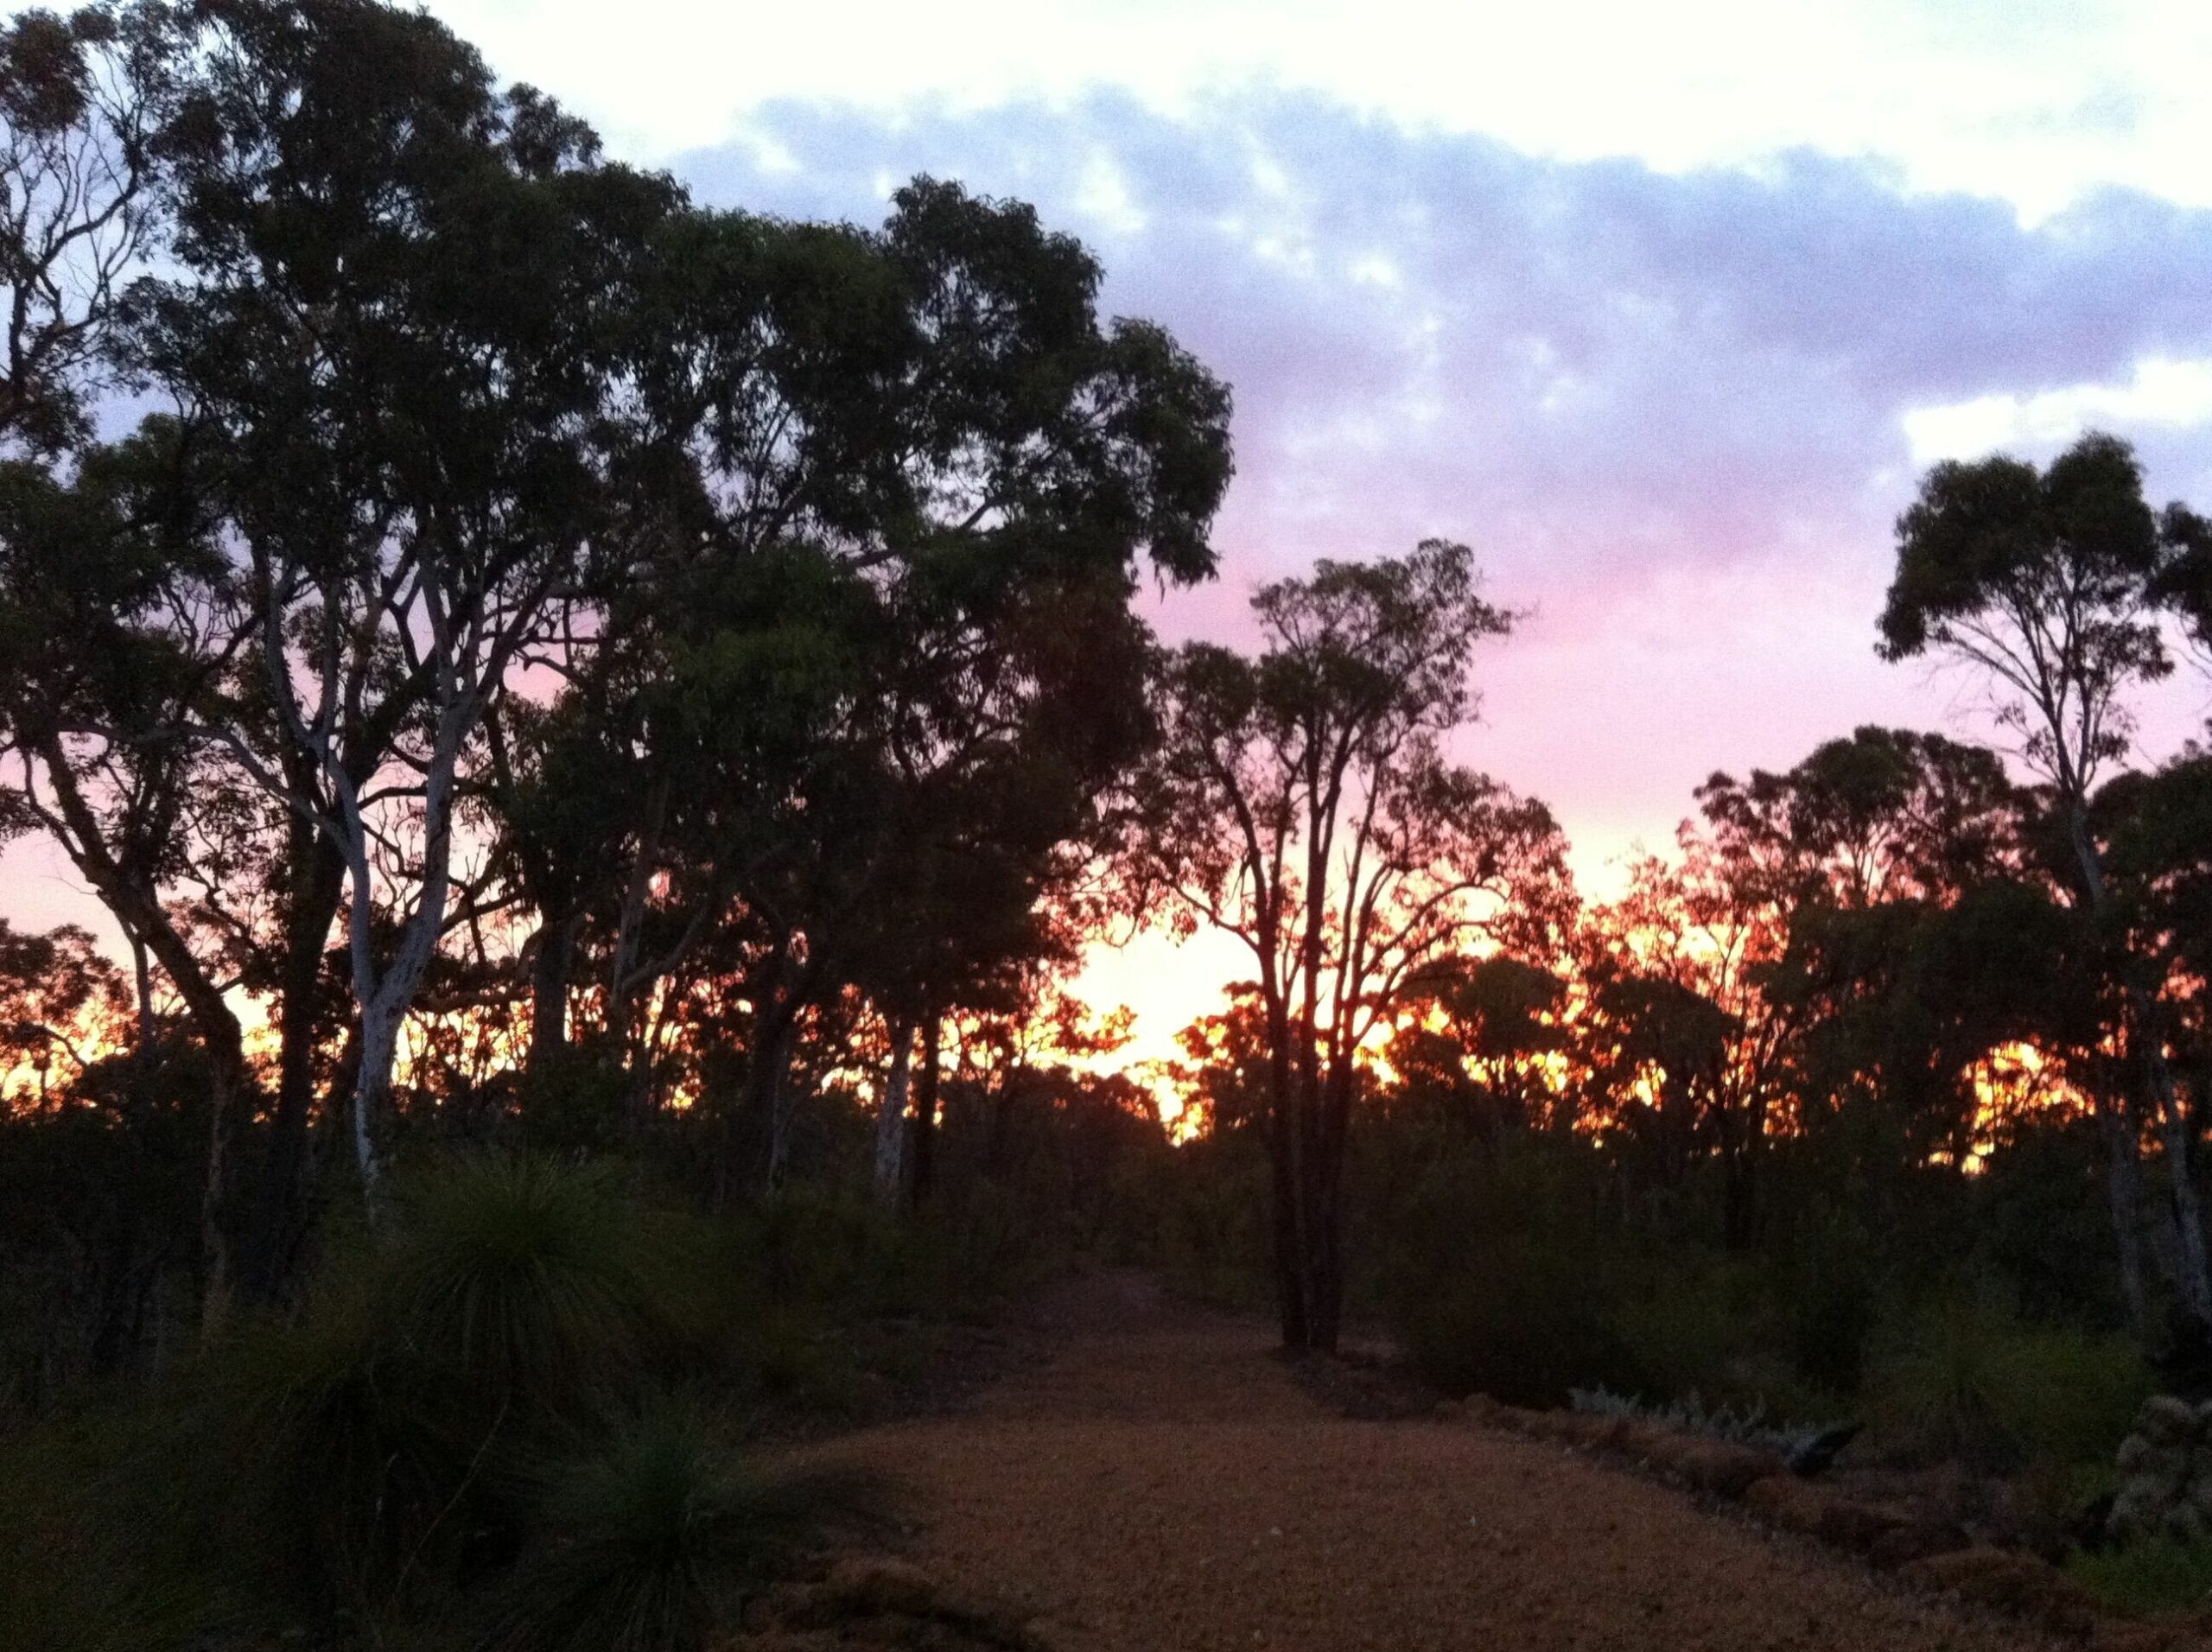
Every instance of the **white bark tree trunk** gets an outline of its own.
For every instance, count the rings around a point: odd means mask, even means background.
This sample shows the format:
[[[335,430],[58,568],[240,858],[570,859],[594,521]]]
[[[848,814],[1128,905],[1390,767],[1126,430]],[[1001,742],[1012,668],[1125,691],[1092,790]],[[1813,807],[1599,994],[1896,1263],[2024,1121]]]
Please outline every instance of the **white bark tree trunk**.
[[[896,1206],[903,1180],[913,1027],[910,1020],[902,1017],[893,1023],[891,1032],[892,1051],[885,1082],[879,1099],[874,1163],[876,1193],[887,1206]]]

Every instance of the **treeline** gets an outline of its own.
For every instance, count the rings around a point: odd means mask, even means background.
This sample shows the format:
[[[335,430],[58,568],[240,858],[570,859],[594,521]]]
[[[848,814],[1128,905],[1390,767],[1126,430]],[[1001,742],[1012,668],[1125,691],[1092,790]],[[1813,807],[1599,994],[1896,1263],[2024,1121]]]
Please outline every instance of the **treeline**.
[[[82,1328],[58,1369],[130,1369],[220,1324],[231,1306],[296,1301],[324,1209],[375,1203],[392,1156],[436,1139],[640,1153],[702,1203],[728,1209],[828,1157],[846,1116],[817,1092],[888,1105],[862,1154],[887,1188],[929,1191],[941,1072],[980,1098],[1019,1090],[1096,901],[1108,794],[1147,739],[1150,640],[1129,605],[1140,577],[1181,585],[1212,572],[1207,528],[1230,474],[1228,391],[1155,326],[1098,315],[1096,263],[1026,207],[922,178],[897,191],[877,229],[704,208],[672,180],[607,161],[590,130],[531,87],[499,88],[475,52],[426,16],[359,0],[145,2],[17,17],[0,43],[8,343],[0,413],[0,833],[43,836],[101,904],[124,951],[111,963],[81,930],[4,937],[12,1250],[37,1261],[23,1297]]]
[[[2203,1210],[2212,1045],[2205,993],[2212,767],[2194,743],[2157,767],[2133,767],[2133,710],[2140,693],[2208,643],[2208,528],[2183,506],[2153,511],[2126,445],[2091,435],[2043,467],[2003,458],[1933,468],[1904,517],[1878,645],[1891,658],[1939,658],[1989,702],[2015,759],[1933,734],[1869,727],[1822,744],[1788,770],[1710,777],[1673,853],[1638,859],[1615,899],[1578,899],[1549,817],[1449,762],[1443,740],[1466,717],[1465,651],[1504,622],[1473,596],[1464,551],[1433,544],[1405,562],[1321,570],[1257,599],[1268,645],[1256,660],[1193,649],[1172,667],[1150,839],[1191,924],[1223,926],[1248,943],[1255,977],[1185,1032],[1175,1071],[1200,1121],[1168,1236],[1192,1283],[1233,1297],[1269,1272],[1292,1344],[1332,1346],[1343,1304],[1390,1318],[1406,1350],[1440,1385],[1545,1404],[1601,1388],[1661,1403],[1878,1423],[1870,1449],[1908,1461],[1962,1456],[1978,1471],[2043,1472],[2040,1540],[2056,1541],[2101,1483],[2136,1402],[2151,1388],[2212,1393]],[[1248,1218],[1272,1185],[1273,1231]]]
[[[2052,1210],[2095,1206],[2097,1236],[2056,1219],[2007,1277],[2185,1367],[2212,1346],[2201,1157],[2212,1060],[2202,992],[2212,766],[2194,749],[2152,771],[2128,767],[2133,697],[2212,634],[2212,526],[2180,505],[2154,512],[2126,447],[2093,435],[2052,462],[1938,466],[1901,522],[1880,649],[1951,661],[1987,695],[2018,761],[1930,734],[1861,728],[1782,772],[1711,778],[1676,855],[1643,862],[1617,901],[1582,900],[1550,814],[1459,760],[1477,647],[1512,628],[1459,543],[1317,568],[1255,594],[1258,649],[1160,648],[1130,607],[1140,580],[1200,581],[1230,465],[1228,391],[1154,325],[1100,318],[1096,262],[1023,206],[917,179],[868,230],[703,208],[671,179],[607,162],[588,129],[423,17],[356,0],[207,0],[19,17],[3,42],[9,340],[0,431],[0,831],[42,836],[105,908],[121,956],[78,930],[0,935],[14,1295],[44,1316],[19,1388],[156,1363],[247,1305],[296,1308],[330,1210],[378,1212],[390,1164],[444,1141],[629,1159],[701,1208],[726,1213],[811,1179],[926,1204],[946,1166],[1001,1197],[1042,1120],[1058,1168],[1037,1204],[1171,1249],[1211,1223],[1265,1261],[1287,1344],[1332,1350],[1361,1270],[1391,1256],[1406,1176],[1459,1153],[1557,1155],[1624,1233],[1643,1219],[1734,1255],[1770,1249],[1814,1205],[1908,1235],[1914,1189],[1962,1210],[2032,1160]],[[1084,1077],[1122,1035],[1066,994],[1083,942],[1135,920],[1226,930],[1249,950],[1249,989],[1191,1035],[1183,1084],[1210,1139],[1175,1160],[1184,1192],[1116,1182],[1121,1150],[1166,1151],[1152,1098],[1130,1080]],[[1175,1204],[1247,1144],[1232,1220]]]

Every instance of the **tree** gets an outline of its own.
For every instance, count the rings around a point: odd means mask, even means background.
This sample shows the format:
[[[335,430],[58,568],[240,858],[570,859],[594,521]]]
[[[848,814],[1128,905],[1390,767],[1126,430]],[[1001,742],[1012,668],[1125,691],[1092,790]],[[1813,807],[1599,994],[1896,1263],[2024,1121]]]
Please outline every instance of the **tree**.
[[[721,1182],[733,1185],[741,1142],[775,1162],[785,1104],[781,1050],[807,1006],[852,983],[918,1025],[958,1005],[960,992],[1045,944],[1033,917],[1095,815],[1094,798],[1142,744],[1146,636],[1128,607],[1139,566],[1179,582],[1211,572],[1206,531],[1230,473],[1227,391],[1154,327],[1096,316],[1097,265],[1075,241],[1042,230],[1031,209],[918,179],[877,233],[693,212],[664,236],[640,326],[652,334],[639,385],[669,530],[639,550],[543,731],[624,776],[611,800],[581,808],[524,785],[486,798],[544,923],[532,955],[543,1048],[566,997],[569,928],[599,929],[605,1014],[615,1025],[672,969],[713,947],[746,980],[747,1096],[728,1110]],[[588,897],[561,883],[561,865],[603,868]]]
[[[0,1112],[10,1110],[21,1098],[17,1081],[29,1075],[33,1103],[43,1109],[54,1099],[60,1081],[83,1077],[112,1039],[124,1002],[121,982],[89,934],[79,926],[65,924],[41,934],[22,934],[0,918]]]
[[[2007,457],[1935,466],[1897,524],[1897,566],[1880,621],[1882,654],[1895,661],[1933,651],[1976,669],[1992,687],[1999,723],[2016,734],[2021,762],[2050,788],[2054,813],[2070,853],[2070,888],[2088,925],[2108,935],[2115,918],[2104,848],[2094,829],[2091,804],[2099,778],[2126,752],[2132,730],[2131,690],[2171,670],[2155,606],[2168,596],[2171,546],[2143,496],[2141,472],[2125,442],[2092,433],[2044,468]],[[2124,1039],[2166,1156],[2182,1309],[2201,1336],[2212,1335],[2212,1274],[2192,1165],[2190,1131],[2169,1062],[2167,1012],[2146,959],[2122,945],[2113,960],[2125,1006]],[[2139,1123],[2123,1097],[2106,1097],[2105,1120],[2115,1155],[2115,1220],[2123,1249],[2136,1242],[2125,1202]],[[2168,512],[2169,527],[2185,527],[2184,513]]]
[[[353,1014],[353,1139],[361,1179],[372,1190],[397,1033],[449,922],[457,783],[462,761],[492,705],[555,628],[561,600],[620,523],[607,486],[624,435],[612,406],[626,301],[651,230],[676,202],[673,186],[597,163],[592,135],[528,88],[496,95],[476,54],[429,20],[351,0],[280,6],[243,0],[212,10],[178,164],[177,278],[140,283],[129,307],[125,358],[142,383],[177,400],[201,454],[200,531],[230,560],[226,588],[248,626],[230,713],[200,731],[342,867]]]
[[[1139,785],[1130,873],[1165,898],[1181,928],[1218,927],[1252,951],[1267,1030],[1274,1254],[1283,1341],[1287,1348],[1331,1350],[1337,1344],[1343,1287],[1343,1179],[1346,1135],[1361,1087],[1363,1046],[1425,971],[1486,941],[1530,941],[1541,955],[1571,904],[1559,832],[1545,809],[1447,759],[1443,743],[1471,718],[1477,702],[1467,675],[1476,644],[1510,629],[1510,617],[1478,595],[1472,554],[1463,545],[1430,539],[1406,557],[1363,564],[1320,562],[1311,577],[1266,585],[1252,599],[1266,646],[1255,658],[1210,645],[1190,645],[1163,664],[1161,750]]]
[[[1432,1096],[1464,1117],[1487,1146],[1510,1133],[1557,1128],[1567,1122],[1563,1089],[1573,1032],[1567,1022],[1568,982],[1551,969],[1502,953],[1450,962],[1428,974],[1418,993],[1408,994],[1387,1051],[1402,1095]]]
[[[153,246],[161,224],[166,115],[175,85],[181,29],[169,7],[143,3],[86,5],[65,18],[43,9],[23,11],[0,32],[0,312],[4,312],[4,360],[0,360],[0,448],[51,457],[79,445],[89,434],[88,401],[100,387],[100,351],[122,288]]]

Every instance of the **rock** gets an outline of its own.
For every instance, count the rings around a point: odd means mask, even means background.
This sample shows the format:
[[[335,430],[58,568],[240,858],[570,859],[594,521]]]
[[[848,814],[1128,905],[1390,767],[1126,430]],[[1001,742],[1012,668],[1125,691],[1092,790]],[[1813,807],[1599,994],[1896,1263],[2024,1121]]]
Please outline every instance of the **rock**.
[[[910,1562],[891,1557],[862,1557],[842,1559],[833,1566],[821,1590],[824,1598],[850,1611],[860,1613],[897,1613],[912,1616],[927,1616],[938,1606],[941,1590],[925,1571]]]
[[[2194,1547],[2212,1534],[2212,1524],[2192,1502],[2183,1501],[2168,1507],[2159,1522],[2159,1528],[2166,1536],[2186,1547]]]
[[[2107,1618],[2098,1622],[2088,1642],[2094,1652],[2202,1652],[2212,1644],[2212,1612],[2201,1612],[2144,1623]]]
[[[1958,1527],[1933,1522],[1916,1522],[1894,1528],[1876,1540],[1866,1550],[1868,1562],[1878,1570],[1893,1571],[1912,1562],[1934,1556],[1955,1553],[1969,1547],[1969,1540]]]
[[[1819,1536],[1829,1499],[1827,1493],[1789,1473],[1773,1474],[1753,1482],[1744,1492],[1744,1502],[1751,1511],[1768,1524],[1806,1536]]]
[[[1825,1473],[1839,1456],[1860,1433],[1862,1425],[1853,1422],[1829,1428],[1806,1443],[1791,1455],[1788,1465],[1792,1471],[1802,1477],[1810,1477]]]
[[[1618,1420],[1588,1415],[1567,1410],[1529,1411],[1521,1414],[1521,1427],[1531,1436],[1579,1448],[1599,1443],[1609,1433],[1616,1431]]]
[[[1900,1566],[1898,1576],[1919,1586],[1957,1596],[1974,1604],[2029,1619],[2061,1636],[2086,1636],[2094,1628],[2099,1616],[2094,1602],[2078,1585],[2048,1563],[2028,1554],[1979,1545],[1951,1553],[1932,1555]]]
[[[1824,1540],[1867,1554],[1891,1534],[1914,1527],[1916,1522],[1910,1511],[1890,1505],[1844,1496],[1834,1496],[1828,1501],[1821,1516],[1819,1534]]]
[[[2138,1414],[2132,1431],[2158,1442],[2183,1446],[2192,1444],[2201,1432],[2196,1410],[2181,1399],[2169,1395],[2157,1395],[2145,1401]]]
[[[1656,1445],[1650,1454],[1654,1461],[1701,1490],[1732,1500],[1742,1497],[1751,1485],[1784,1471],[1785,1465],[1775,1455],[1725,1441],[1701,1439],[1693,1436],[1677,1436]]]
[[[1070,1631],[1052,1619],[1035,1617],[1021,1624],[1020,1644],[1030,1652],[1072,1652],[1077,1643]]]

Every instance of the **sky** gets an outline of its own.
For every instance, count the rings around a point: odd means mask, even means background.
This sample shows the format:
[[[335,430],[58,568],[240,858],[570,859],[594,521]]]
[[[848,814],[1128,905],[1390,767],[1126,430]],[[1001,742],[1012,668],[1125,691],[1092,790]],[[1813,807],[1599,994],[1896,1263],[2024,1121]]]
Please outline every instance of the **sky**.
[[[759,7],[659,0],[435,0],[429,9],[482,48],[500,76],[537,83],[597,124],[615,156],[671,169],[709,203],[875,223],[897,183],[923,170],[1035,203],[1049,225],[1078,233],[1104,262],[1106,308],[1162,322],[1234,388],[1238,473],[1217,528],[1222,579],[1151,605],[1165,634],[1246,641],[1249,589],[1325,556],[1364,559],[1443,535],[1477,549],[1494,599],[1525,617],[1480,663],[1485,716],[1462,755],[1553,806],[1575,843],[1578,873],[1602,891],[1632,844],[1664,845],[1707,773],[1792,763],[1821,740],[1868,721],[1986,733],[1967,685],[1872,653],[1895,519],[1929,462],[2003,449],[2041,459],[2094,425],[2136,442],[2155,495],[2212,506],[2212,5],[1976,0],[1466,4],[995,0]],[[1096,972],[1099,993],[1134,999],[1155,1039],[1190,1014],[1189,983],[1224,967],[1148,949]],[[2145,747],[2155,757],[2202,724],[2212,686],[2185,671],[2145,711]]]

